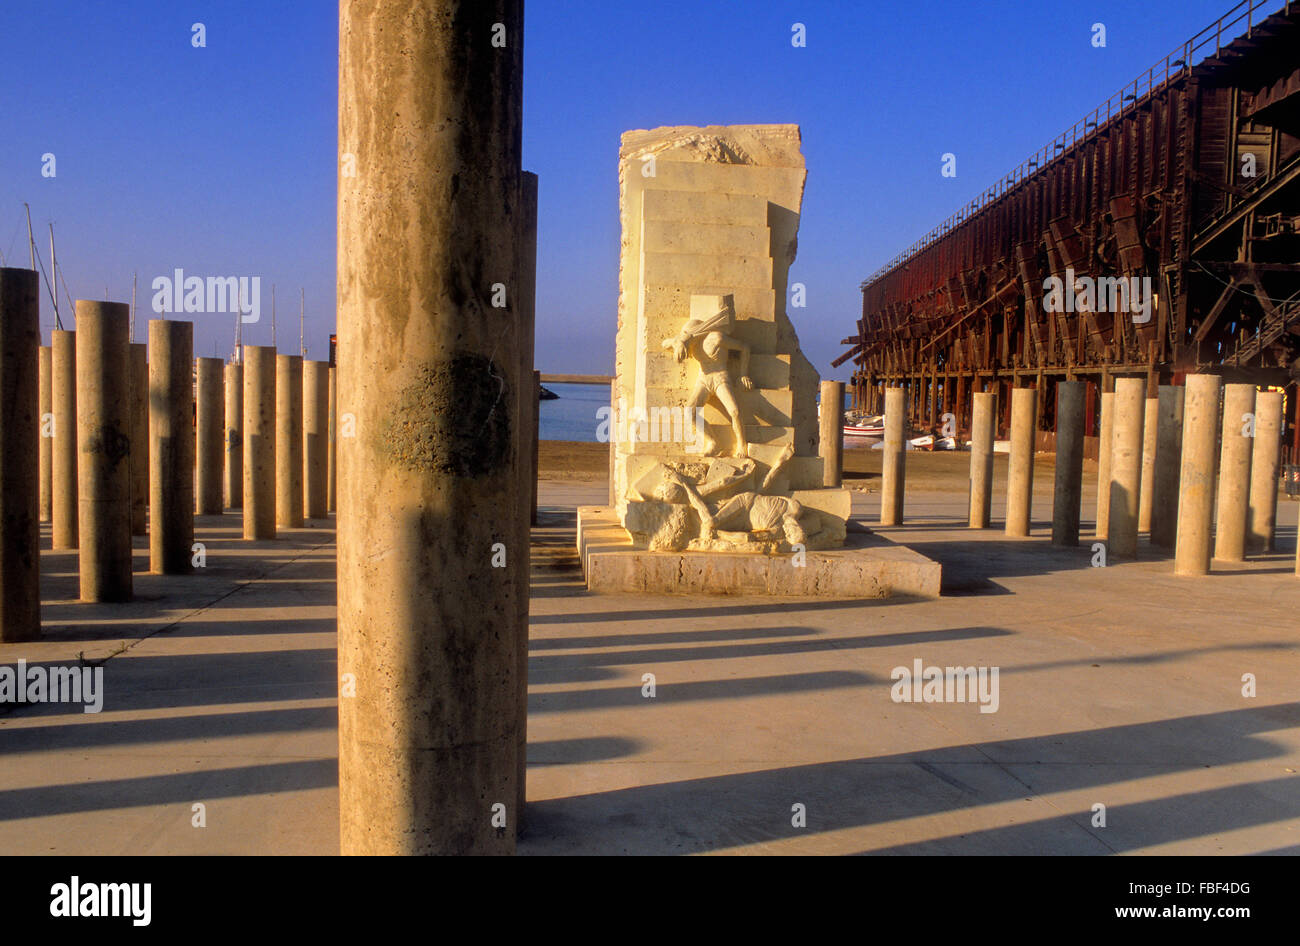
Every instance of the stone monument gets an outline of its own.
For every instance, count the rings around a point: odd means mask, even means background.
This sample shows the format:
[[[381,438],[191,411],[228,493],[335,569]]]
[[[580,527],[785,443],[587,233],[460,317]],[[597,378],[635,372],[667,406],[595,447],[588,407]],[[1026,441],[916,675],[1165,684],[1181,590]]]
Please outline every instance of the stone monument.
[[[599,590],[687,591],[880,596],[896,588],[937,594],[938,565],[880,539],[871,545],[873,562],[881,546],[934,568],[923,581],[863,578],[861,549],[844,550],[852,500],[847,489],[823,488],[823,462],[818,453],[818,373],[804,356],[786,309],[788,273],[793,263],[805,176],[799,129],[794,124],[664,128],[624,133],[620,155],[621,267],[614,398],[605,430],[614,443],[612,507],[580,507],[578,544],[590,589]]]

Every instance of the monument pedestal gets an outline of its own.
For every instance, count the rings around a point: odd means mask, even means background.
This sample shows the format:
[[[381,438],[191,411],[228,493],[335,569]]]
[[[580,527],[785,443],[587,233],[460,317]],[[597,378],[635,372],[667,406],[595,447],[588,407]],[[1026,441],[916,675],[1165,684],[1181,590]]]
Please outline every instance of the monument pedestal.
[[[849,530],[842,548],[803,552],[801,566],[792,554],[769,555],[746,552],[653,551],[637,548],[611,507],[580,506],[577,517],[577,546],[588,591],[607,593],[684,594],[880,598],[898,595],[939,596],[942,566],[916,552],[858,527]]]

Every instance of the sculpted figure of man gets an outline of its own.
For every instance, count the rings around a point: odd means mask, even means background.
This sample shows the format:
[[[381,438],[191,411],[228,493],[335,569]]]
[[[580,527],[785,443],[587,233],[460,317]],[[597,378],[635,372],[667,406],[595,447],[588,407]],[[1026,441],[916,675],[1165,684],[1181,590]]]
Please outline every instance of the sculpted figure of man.
[[[712,397],[716,399],[729,418],[734,432],[735,444],[731,455],[742,458],[748,456],[748,444],[740,411],[733,387],[728,361],[730,351],[738,351],[740,358],[739,382],[747,389],[752,389],[752,382],[748,376],[750,349],[747,343],[731,335],[735,318],[733,296],[721,296],[721,307],[715,315],[704,319],[690,318],[677,335],[662,342],[662,347],[672,349],[677,361],[682,362],[690,355],[700,365],[700,374],[686,407],[693,409],[701,407]],[[717,444],[710,439],[706,453],[713,455]]]

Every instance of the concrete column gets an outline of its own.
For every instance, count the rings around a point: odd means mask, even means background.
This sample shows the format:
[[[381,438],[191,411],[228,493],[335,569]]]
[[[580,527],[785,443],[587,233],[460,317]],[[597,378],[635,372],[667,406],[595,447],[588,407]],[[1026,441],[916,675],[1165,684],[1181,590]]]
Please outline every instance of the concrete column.
[[[327,513],[336,511],[337,431],[338,427],[337,414],[337,383],[335,366],[331,365],[328,368],[328,429],[327,434],[328,444],[327,467]]]
[[[1159,397],[1147,397],[1145,401],[1138,520],[1138,532],[1147,534],[1151,533],[1154,504],[1154,477],[1157,458],[1158,440]]]
[[[223,512],[223,487],[225,456],[224,389],[223,378],[224,362],[222,358],[198,358],[196,377],[196,514],[219,515]]]
[[[276,450],[275,498],[277,527],[298,528],[304,526],[302,473],[303,469],[302,439],[303,421],[302,385],[303,359],[297,355],[276,355],[276,397],[275,428]]]
[[[516,322],[520,380],[517,405],[518,497],[534,498],[536,485],[536,447],[538,439],[540,372],[535,372],[535,310],[538,177],[530,172],[520,174],[515,256],[518,314]],[[518,516],[519,579],[516,584],[519,645],[517,649],[517,700],[516,813],[516,827],[522,826],[525,813],[526,783],[529,619],[531,582],[531,527],[535,517],[535,503],[525,516]]]
[[[226,364],[224,368],[224,451],[223,488],[225,507],[239,510],[243,505],[243,364]]]
[[[412,14],[410,0],[340,0],[339,149],[364,153],[365,173],[339,179],[339,405],[355,417],[356,436],[340,440],[338,542],[339,673],[356,675],[356,696],[339,700],[341,849],[349,854],[512,853],[518,820],[519,628],[517,581],[526,579],[512,543],[528,510],[518,487],[518,386],[534,383],[520,372],[515,303],[492,307],[492,285],[515,277],[520,164],[522,5],[518,0],[420,0]],[[390,221],[405,221],[395,237]]]
[[[53,424],[52,401],[52,349],[48,346],[38,346],[38,409],[39,469],[39,515],[42,522],[50,522],[52,510],[52,444]]]
[[[1100,427],[1098,436],[1099,446],[1095,536],[1104,542],[1108,539],[1111,455],[1115,412],[1114,401],[1114,392],[1103,390],[1100,396]]]
[[[821,405],[820,424],[820,454],[823,460],[824,477],[823,486],[830,488],[840,488],[842,483],[843,433],[843,405],[844,383],[839,381],[822,381],[820,388]]]
[[[46,356],[37,357],[40,348],[38,278],[35,271],[0,267],[0,643],[32,641],[41,636],[39,572],[40,564],[40,464],[32,461],[41,452],[40,375]]]
[[[147,535],[147,517],[149,501],[149,383],[147,353],[149,347],[144,343],[130,343],[131,426],[131,450],[130,455],[131,477],[131,535],[142,536]]]
[[[1256,388],[1251,384],[1227,384],[1224,391],[1217,517],[1215,535],[1214,558],[1234,563],[1244,561],[1249,502],[1253,440],[1250,434],[1254,425]]]
[[[1139,378],[1120,378],[1115,380],[1110,466],[1108,532],[1106,542],[1109,558],[1136,559],[1143,457],[1144,427],[1146,408],[1146,380]]]
[[[970,484],[968,508],[970,528],[986,528],[990,527],[993,477],[994,447],[996,423],[996,395],[992,393],[973,392],[972,397]]]
[[[1053,507],[1052,544],[1062,546],[1073,547],[1078,545],[1081,508],[1082,469],[1085,414],[1086,381],[1062,381],[1057,383],[1056,414],[1056,458]]]
[[[305,361],[302,365],[302,495],[305,519],[326,519],[328,461],[329,363],[318,361]]]
[[[76,429],[76,366],[75,331],[53,330],[52,335],[52,402],[53,424],[52,461],[52,548],[58,550],[76,549],[78,544],[78,523]]]
[[[79,498],[79,571],[81,600],[89,602],[124,602],[132,599],[131,478],[131,430],[132,424],[129,332],[130,306],[119,303],[76,300],[77,427]]]
[[[1175,552],[1175,575],[1198,576],[1208,574],[1211,560],[1210,545],[1213,519],[1219,422],[1220,378],[1209,374],[1187,375],[1185,387],[1178,512]]]
[[[166,574],[185,574],[191,571],[193,537],[195,448],[192,339],[194,323],[161,319],[149,320],[150,426],[150,552],[151,572]]]
[[[1155,472],[1153,478],[1153,495],[1151,534],[1152,544],[1172,549],[1175,544],[1178,516],[1179,481],[1182,447],[1182,427],[1185,389],[1181,386],[1161,385],[1158,390],[1158,423]]]
[[[1013,388],[1011,398],[1010,454],[1008,464],[1008,486],[1005,534],[1010,537],[1027,537],[1030,533],[1033,478],[1037,390],[1033,388]]]
[[[243,351],[244,358],[243,371],[243,538],[248,539],[274,539],[276,535],[276,381],[276,353],[274,347],[245,345]]]
[[[904,517],[907,396],[905,388],[897,386],[885,388],[884,441],[882,455],[882,479],[880,525],[901,525]]]
[[[1274,391],[1261,391],[1256,394],[1255,415],[1255,434],[1252,453],[1249,501],[1249,515],[1248,546],[1252,551],[1273,552],[1280,458],[1279,452],[1283,426],[1283,393]]]

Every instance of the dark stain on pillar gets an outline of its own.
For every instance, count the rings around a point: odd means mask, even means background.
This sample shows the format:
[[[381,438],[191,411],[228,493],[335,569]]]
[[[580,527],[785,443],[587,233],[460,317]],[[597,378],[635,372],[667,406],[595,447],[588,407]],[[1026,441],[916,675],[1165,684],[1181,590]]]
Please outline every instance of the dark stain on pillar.
[[[83,454],[100,454],[114,467],[123,459],[130,455],[130,438],[112,425],[104,425],[95,430],[87,440],[82,449]]]
[[[508,460],[513,446],[509,411],[514,396],[503,374],[490,358],[475,354],[459,354],[449,360],[427,365],[418,370],[416,380],[401,391],[383,428],[380,447],[384,454],[408,469],[473,478],[497,473]]]

